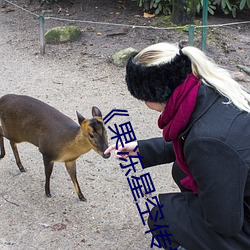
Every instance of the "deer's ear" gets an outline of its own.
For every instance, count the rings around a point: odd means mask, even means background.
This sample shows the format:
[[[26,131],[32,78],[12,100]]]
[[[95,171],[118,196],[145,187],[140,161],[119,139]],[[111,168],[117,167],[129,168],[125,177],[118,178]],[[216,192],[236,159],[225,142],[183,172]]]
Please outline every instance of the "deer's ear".
[[[92,113],[93,117],[96,116],[102,117],[102,114],[100,110],[95,106],[93,106],[92,109]]]
[[[82,123],[85,119],[78,111],[76,111],[79,124],[81,125]]]

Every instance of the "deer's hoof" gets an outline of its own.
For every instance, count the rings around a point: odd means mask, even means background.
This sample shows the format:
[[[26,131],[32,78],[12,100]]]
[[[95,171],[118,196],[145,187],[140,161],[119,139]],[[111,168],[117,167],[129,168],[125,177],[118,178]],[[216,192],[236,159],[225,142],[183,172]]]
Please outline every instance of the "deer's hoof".
[[[88,200],[83,196],[78,198],[81,200],[79,201],[83,201],[86,202]]]

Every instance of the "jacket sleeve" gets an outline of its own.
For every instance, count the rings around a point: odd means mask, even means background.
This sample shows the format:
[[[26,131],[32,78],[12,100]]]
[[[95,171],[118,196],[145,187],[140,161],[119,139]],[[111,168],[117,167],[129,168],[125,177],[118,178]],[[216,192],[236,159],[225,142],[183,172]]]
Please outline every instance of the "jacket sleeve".
[[[197,137],[187,141],[184,147],[184,153],[193,176],[198,186],[199,192],[198,196],[204,216],[205,222],[210,229],[215,231],[218,233],[228,237],[237,235],[243,226],[244,214],[244,205],[243,207],[244,192],[248,171],[248,167],[246,163],[234,148],[233,148],[224,141],[207,137]]]
[[[139,140],[138,143],[139,150],[140,154],[143,158],[142,160],[144,168],[158,165],[166,163],[170,163],[174,161],[175,161],[175,154],[174,152],[172,143],[168,142],[167,142],[161,137],[157,138],[154,138],[146,140]]]

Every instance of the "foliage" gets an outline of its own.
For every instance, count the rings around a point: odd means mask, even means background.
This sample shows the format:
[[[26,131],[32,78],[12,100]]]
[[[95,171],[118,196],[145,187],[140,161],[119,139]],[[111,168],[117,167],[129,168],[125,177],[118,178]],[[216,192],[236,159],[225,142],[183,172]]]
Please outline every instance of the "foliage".
[[[172,8],[171,4],[171,0],[136,0],[136,1],[139,6],[139,7],[143,7],[145,10],[146,11],[152,11],[157,15],[161,13],[167,15],[171,14],[171,8]]]
[[[239,5],[239,9],[242,10],[247,7],[249,10],[250,8],[250,0],[241,0]]]
[[[224,14],[230,14],[234,17],[236,17],[236,14],[237,10],[241,11],[246,8],[250,9],[250,0],[208,0],[208,10],[210,14],[214,15],[217,6],[219,6],[222,10]],[[147,11],[154,11],[155,14],[163,13],[164,14],[171,14],[172,5],[172,1],[175,1],[173,0],[136,0],[139,6],[144,8]],[[197,7],[197,13],[200,13],[202,9],[203,3],[204,0],[199,0]],[[189,1],[194,1],[192,0],[186,0]]]
[[[213,12],[216,8],[216,6],[220,6],[224,14],[230,14],[230,12],[235,19],[236,15],[237,10],[241,10],[240,11],[246,8],[250,9],[250,0],[215,0],[211,1],[209,0],[208,3],[208,10],[211,14],[215,14]],[[202,5],[204,0],[200,0],[200,5]],[[212,12],[209,11],[212,9]]]
[[[38,0],[39,3],[44,4],[50,4],[58,2],[58,0]]]
[[[237,17],[236,16],[237,5],[233,3],[229,3],[231,2],[228,0],[214,0],[213,4],[216,5],[221,6],[221,8],[224,13],[224,14],[228,14],[231,13],[233,17]]]
[[[211,0],[208,0],[208,12],[212,15],[214,15],[214,11],[216,10],[216,7]],[[203,0],[199,0],[198,4],[196,8],[197,9],[197,13],[200,13],[202,11],[203,5]],[[219,1],[221,0],[217,0]]]

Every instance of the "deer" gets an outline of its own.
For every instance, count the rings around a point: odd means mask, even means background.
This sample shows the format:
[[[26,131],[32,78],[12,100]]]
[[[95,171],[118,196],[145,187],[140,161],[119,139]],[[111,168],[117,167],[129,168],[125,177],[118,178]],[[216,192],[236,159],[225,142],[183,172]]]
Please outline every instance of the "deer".
[[[108,147],[108,141],[107,132],[104,125],[101,111],[95,106],[92,107],[92,118],[88,119],[84,117],[77,111],[76,112],[79,125],[70,118],[48,104],[30,96],[12,94],[8,94],[0,97],[0,120],[1,124],[0,129],[0,160],[5,156],[4,138],[9,140],[18,168],[22,172],[26,171],[21,162],[17,147],[17,143],[27,142],[32,144],[37,147],[42,155],[45,172],[45,193],[47,197],[51,197],[50,186],[50,178],[53,170],[54,162],[63,162],[72,181],[77,194],[81,201],[87,201],[82,193],[77,179],[76,168],[76,160],[82,155],[88,152],[92,149],[105,159],[110,158],[110,153],[106,154],[104,152]]]

